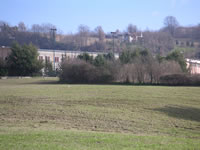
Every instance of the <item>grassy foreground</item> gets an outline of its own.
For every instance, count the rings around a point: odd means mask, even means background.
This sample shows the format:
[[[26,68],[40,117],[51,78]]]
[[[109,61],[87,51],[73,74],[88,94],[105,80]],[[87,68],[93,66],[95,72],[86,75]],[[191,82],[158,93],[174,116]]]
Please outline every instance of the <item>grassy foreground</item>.
[[[107,85],[76,85],[58,84],[56,78],[49,78],[47,79],[37,78],[31,79],[16,79],[0,80],[0,149],[4,150],[11,149],[15,150],[28,149],[72,149],[91,150],[100,149],[115,150],[120,149],[157,150],[161,149],[190,150],[200,150],[200,87],[185,87],[139,86]]]

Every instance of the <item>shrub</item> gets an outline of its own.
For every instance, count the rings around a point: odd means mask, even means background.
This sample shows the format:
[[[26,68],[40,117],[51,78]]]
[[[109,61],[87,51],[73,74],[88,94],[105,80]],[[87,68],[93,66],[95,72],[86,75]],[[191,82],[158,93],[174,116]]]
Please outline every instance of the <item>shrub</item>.
[[[177,51],[175,48],[175,50],[168,54],[166,58],[168,60],[172,60],[178,62],[183,72],[187,72],[188,71],[187,68],[186,62],[184,58],[182,53],[177,49]]]
[[[8,74],[8,70],[6,61],[2,59],[0,59],[0,76],[6,76]]]
[[[109,67],[96,67],[93,65],[82,60],[78,59],[72,59],[64,61],[61,65],[60,80],[64,82],[71,83],[108,83],[113,81],[114,79],[113,75],[112,70],[109,69]]]
[[[67,60],[61,65],[61,69],[60,80],[65,82],[72,83],[103,83],[120,82],[125,83],[148,84],[157,84],[162,83],[160,84],[177,85],[184,85],[188,83],[192,83],[193,84],[192,80],[198,81],[196,78],[188,78],[182,75],[185,70],[186,72],[185,65],[185,61],[181,53],[177,51],[170,53],[166,58],[159,56],[155,58],[147,50],[137,49],[133,51],[125,51],[121,53],[118,60],[113,59],[112,55],[99,55],[96,57],[94,59],[87,54],[80,55],[77,59]]]
[[[103,55],[97,55],[94,60],[94,63],[93,64],[98,67],[102,67],[106,64],[106,60]]]
[[[165,75],[160,77],[160,80],[161,84],[170,85],[200,85],[200,75],[196,75],[182,74],[172,74],[168,75]]]
[[[61,65],[61,67],[60,80],[69,83],[90,83],[91,80],[93,80],[91,74],[92,73],[94,73],[95,69],[92,65],[82,60],[75,59],[73,60],[65,60]]]

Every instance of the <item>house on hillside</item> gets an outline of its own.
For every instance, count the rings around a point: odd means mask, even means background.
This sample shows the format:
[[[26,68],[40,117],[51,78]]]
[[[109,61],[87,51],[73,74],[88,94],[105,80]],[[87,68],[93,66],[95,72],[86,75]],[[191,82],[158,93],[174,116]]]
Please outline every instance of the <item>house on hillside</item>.
[[[128,33],[124,34],[124,41],[127,42],[132,43],[133,42],[137,42],[137,41],[142,39],[143,37],[143,35],[141,31],[140,35],[137,33]]]

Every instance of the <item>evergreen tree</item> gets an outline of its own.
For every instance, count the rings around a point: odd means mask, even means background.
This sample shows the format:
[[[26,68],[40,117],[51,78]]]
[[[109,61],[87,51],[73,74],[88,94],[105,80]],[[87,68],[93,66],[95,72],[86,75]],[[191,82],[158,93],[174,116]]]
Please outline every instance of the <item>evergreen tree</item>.
[[[78,58],[87,62],[92,63],[93,61],[93,56],[91,56],[87,53],[83,53],[83,54],[78,55]]]
[[[31,76],[39,74],[43,66],[41,61],[38,60],[38,52],[37,50],[32,44],[20,46],[20,45],[16,43],[12,46],[11,51],[11,53],[8,59],[9,71],[9,75],[16,76]]]
[[[94,61],[94,65],[98,67],[103,66],[106,64],[106,61],[104,57],[102,56],[104,55],[97,55],[97,57],[95,57]]]

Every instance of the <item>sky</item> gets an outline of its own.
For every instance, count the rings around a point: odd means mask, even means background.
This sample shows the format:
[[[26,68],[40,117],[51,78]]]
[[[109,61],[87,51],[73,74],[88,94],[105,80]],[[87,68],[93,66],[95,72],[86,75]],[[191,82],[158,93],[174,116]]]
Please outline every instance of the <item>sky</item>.
[[[101,25],[105,32],[117,31],[116,29],[123,31],[127,28],[128,24],[133,24],[137,26],[140,30],[157,30],[163,27],[163,21],[166,16],[175,16],[181,26],[188,26],[200,24],[200,0],[0,0],[0,21],[5,21],[12,25],[16,25],[20,22],[23,22],[30,28],[32,24],[37,24],[50,23],[56,25],[56,27],[64,33],[73,33],[77,32],[78,27],[80,24],[89,26],[90,30],[94,30],[97,26]]]

